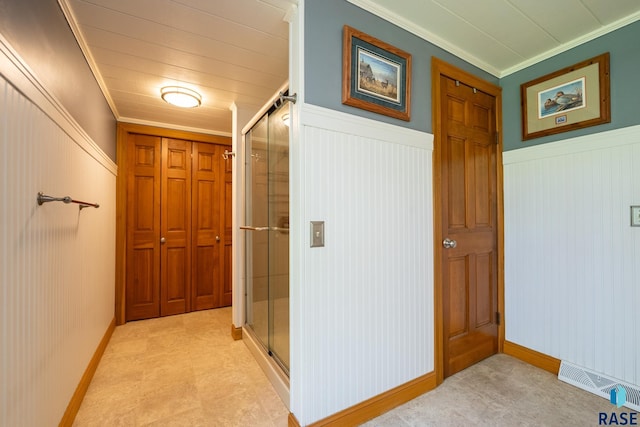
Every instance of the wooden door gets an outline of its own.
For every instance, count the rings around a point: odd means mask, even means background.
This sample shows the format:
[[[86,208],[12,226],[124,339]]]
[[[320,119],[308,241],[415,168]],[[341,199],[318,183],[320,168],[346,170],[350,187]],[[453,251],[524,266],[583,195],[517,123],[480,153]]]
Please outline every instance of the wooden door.
[[[184,313],[191,310],[190,296],[191,280],[191,165],[192,142],[183,140],[162,138],[161,194],[160,211],[161,225],[160,230],[161,254],[160,261],[160,316]]]
[[[496,96],[475,88],[472,83],[466,83],[441,74],[440,79],[440,99],[441,125],[439,142],[440,164],[441,228],[442,246],[441,267],[443,327],[443,370],[446,377],[498,352],[498,285],[497,218],[497,162],[498,142],[496,124]]]
[[[191,311],[231,305],[231,213],[232,205],[231,196],[232,158],[223,159],[222,154],[231,148],[231,138],[130,124],[118,123],[118,165],[121,172],[117,177],[116,260],[116,318],[118,323]]]
[[[161,139],[156,136],[129,134],[126,148],[128,160],[126,190],[126,287],[125,294],[126,298],[125,311],[126,320],[142,319],[160,316],[160,310],[160,191]]]
[[[219,297],[215,291],[219,288],[221,282],[220,265],[220,207],[219,203],[220,197],[219,183],[220,177],[220,155],[216,146],[212,145],[195,143],[194,148],[194,156],[193,193],[194,209],[192,209],[193,221],[193,252],[194,256],[192,268],[193,276],[192,296],[194,310],[200,310],[220,306]]]
[[[127,137],[126,238],[125,321],[157,317],[231,305],[231,158],[224,160],[221,155],[227,146],[147,135],[129,133]]]

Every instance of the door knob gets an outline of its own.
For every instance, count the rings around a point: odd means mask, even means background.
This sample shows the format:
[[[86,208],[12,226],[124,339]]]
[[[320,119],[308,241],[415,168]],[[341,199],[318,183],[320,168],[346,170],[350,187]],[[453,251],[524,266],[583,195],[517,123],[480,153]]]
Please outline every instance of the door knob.
[[[164,244],[166,241],[165,237],[161,237],[160,242],[162,244]]]
[[[220,237],[218,236],[215,237],[217,243],[218,242],[220,241]]]
[[[455,248],[457,246],[457,242],[454,240],[449,238],[445,238],[442,243],[443,247],[447,249]]]

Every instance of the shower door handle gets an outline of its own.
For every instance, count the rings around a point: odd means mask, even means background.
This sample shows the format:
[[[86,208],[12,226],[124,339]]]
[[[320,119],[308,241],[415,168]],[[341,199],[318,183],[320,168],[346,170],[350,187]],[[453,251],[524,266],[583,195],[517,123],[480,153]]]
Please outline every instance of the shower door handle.
[[[289,228],[287,227],[270,227],[270,231],[275,231],[283,233],[289,233]]]
[[[244,230],[253,231],[267,231],[271,228],[267,227],[263,227],[245,226],[240,226],[239,228]]]

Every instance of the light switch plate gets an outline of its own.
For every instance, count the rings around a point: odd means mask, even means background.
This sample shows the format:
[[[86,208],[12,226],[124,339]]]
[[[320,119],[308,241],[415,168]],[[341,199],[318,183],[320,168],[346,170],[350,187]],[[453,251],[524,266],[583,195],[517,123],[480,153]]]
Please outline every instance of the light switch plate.
[[[631,226],[636,227],[640,227],[640,206],[631,206]]]
[[[324,221],[311,221],[310,226],[311,224],[311,242],[310,247],[324,247]]]

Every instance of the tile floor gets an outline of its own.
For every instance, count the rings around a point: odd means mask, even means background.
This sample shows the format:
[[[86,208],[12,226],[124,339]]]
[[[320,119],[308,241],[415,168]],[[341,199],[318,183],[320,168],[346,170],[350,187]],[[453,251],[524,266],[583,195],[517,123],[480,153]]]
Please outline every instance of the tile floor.
[[[223,308],[155,319],[131,322],[116,328],[77,415],[74,426],[186,426],[266,426],[286,426],[289,412],[272,387],[244,343],[230,338],[231,308]]]
[[[233,341],[230,336],[231,310],[227,308],[129,323],[116,328],[76,418],[74,426],[217,426],[232,427],[287,426],[288,411],[242,341]],[[365,424],[365,427],[457,426],[598,426],[598,412],[630,412],[625,408],[618,410],[606,400],[559,381],[556,376],[505,355],[496,355],[445,380],[441,386]]]
[[[627,408],[618,409],[605,399],[584,391],[558,380],[557,376],[503,354],[498,354],[448,378],[437,388],[365,424],[366,427],[447,426],[470,426],[513,427],[517,426],[574,427],[598,426],[599,412],[630,412]]]

